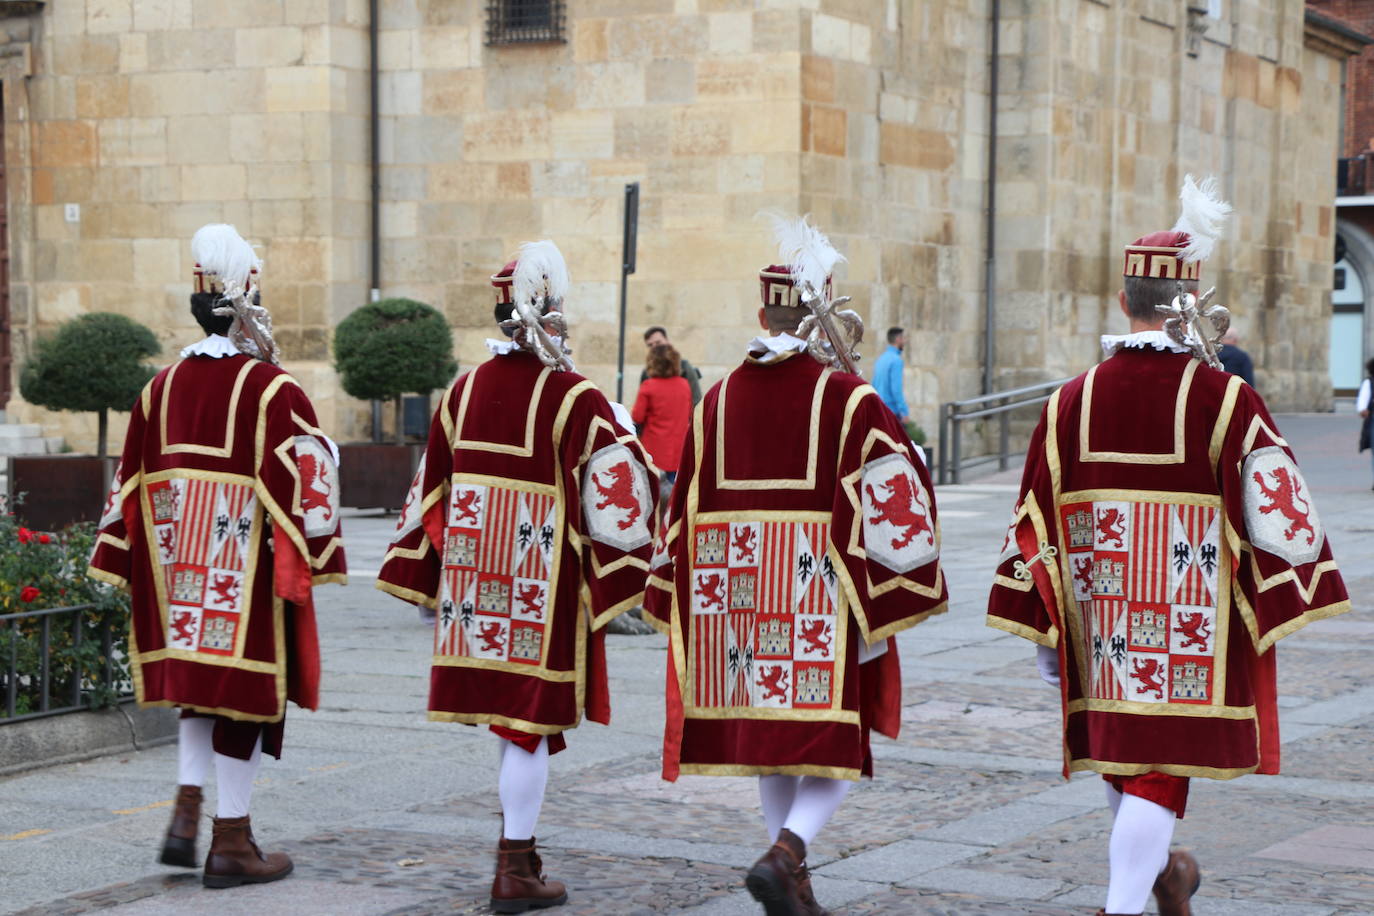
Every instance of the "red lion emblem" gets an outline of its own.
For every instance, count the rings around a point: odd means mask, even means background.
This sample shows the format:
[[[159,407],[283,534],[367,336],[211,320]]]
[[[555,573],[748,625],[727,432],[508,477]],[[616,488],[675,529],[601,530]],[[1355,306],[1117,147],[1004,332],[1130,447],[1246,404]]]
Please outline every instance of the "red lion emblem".
[[[1198,645],[1205,652],[1211,633],[1204,615],[1200,612],[1187,614],[1180,617],[1180,625],[1174,628],[1174,632],[1182,635],[1185,639],[1176,647],[1180,649]]]
[[[1307,530],[1307,545],[1315,542],[1315,531],[1310,521],[1311,503],[1301,494],[1301,482],[1292,477],[1287,467],[1279,467],[1269,472],[1276,482],[1276,487],[1271,489],[1265,485],[1262,472],[1257,471],[1252,475],[1262,494],[1271,501],[1268,505],[1259,507],[1259,512],[1266,515],[1278,511],[1288,520],[1289,526],[1284,534],[1286,540],[1292,541],[1301,530]]]
[[[1081,560],[1074,559],[1074,580],[1082,585],[1083,591],[1090,593],[1092,589],[1092,577],[1091,573],[1092,563],[1092,557],[1086,557]]]
[[[502,642],[504,635],[504,629],[500,623],[483,623],[479,629],[479,637],[484,644],[479,648],[483,651],[499,652],[503,649]]]
[[[543,589],[537,585],[521,586],[517,591],[515,597],[523,606],[523,611],[533,615],[538,618],[542,618],[542,606],[544,595]]]
[[[192,613],[183,611],[176,614],[171,621],[174,632],[173,638],[178,641],[194,642],[195,634],[191,631],[195,621]]]
[[[595,506],[599,510],[613,507],[627,511],[626,517],[617,522],[617,527],[623,531],[632,528],[642,514],[640,503],[634,492],[634,477],[628,461],[622,461],[611,466],[608,472],[612,482],[606,486],[594,471],[591,478],[602,498]]]
[[[787,700],[787,671],[781,666],[761,666],[759,671],[760,677],[756,682],[757,686],[763,687],[765,692],[761,699],[766,700],[774,698]]]
[[[1107,508],[1098,513],[1096,526],[1099,535],[1104,543],[1113,540],[1118,548],[1124,548],[1125,519],[1119,508]]]
[[[238,599],[240,586],[238,581],[232,575],[215,575],[210,587],[215,594],[215,601],[220,604],[235,605]]]
[[[174,553],[174,542],[175,532],[173,528],[169,527],[158,531],[160,549],[164,554],[171,555]]]
[[[724,610],[725,606],[725,583],[722,574],[714,573],[704,577],[699,581],[697,590],[693,594],[703,597],[702,606],[706,607],[717,606]]]
[[[803,649],[804,653],[814,651],[823,654],[828,650],[831,642],[827,637],[830,631],[830,625],[825,620],[803,621],[799,635],[806,644]]]
[[[749,527],[743,527],[738,532],[732,545],[740,557],[739,562],[755,563],[755,553],[757,541],[754,530]]]
[[[899,472],[880,485],[892,495],[880,501],[871,485],[865,487],[871,502],[879,513],[868,520],[874,525],[887,522],[905,531],[905,535],[891,540],[892,549],[902,549],[911,543],[918,534],[925,531],[929,545],[934,543],[933,533],[926,515],[918,509],[920,504],[909,476]]]
[[[302,512],[308,512],[317,508],[325,509],[324,521],[329,521],[333,516],[333,509],[328,501],[331,489],[325,479],[323,463],[310,453],[299,456],[299,465],[302,476],[301,483],[302,489],[301,498]]]
[[[1141,693],[1153,692],[1159,700],[1163,698],[1165,667],[1156,659],[1151,658],[1143,661],[1139,659],[1133,660],[1133,666],[1130,676],[1142,683]]]
[[[475,524],[480,520],[477,513],[481,510],[480,496],[479,492],[474,490],[467,490],[458,492],[454,505],[455,515],[454,521],[455,525],[467,517]]]

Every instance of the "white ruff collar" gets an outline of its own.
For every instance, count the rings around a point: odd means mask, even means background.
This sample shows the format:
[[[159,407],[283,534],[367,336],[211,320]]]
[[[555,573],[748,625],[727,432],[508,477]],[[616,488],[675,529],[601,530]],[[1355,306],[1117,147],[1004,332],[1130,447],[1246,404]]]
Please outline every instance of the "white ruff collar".
[[[518,352],[521,348],[512,340],[502,340],[487,338],[484,342],[488,351],[494,355],[508,355],[514,352]]]
[[[1102,335],[1101,344],[1104,354],[1109,357],[1122,349],[1132,348],[1137,349],[1152,348],[1158,350],[1186,354],[1190,354],[1189,350],[1172,340],[1164,330],[1147,330],[1124,335]]]
[[[750,341],[748,348],[749,355],[759,362],[767,364],[777,361],[792,353],[805,351],[807,347],[807,342],[792,335],[784,332],[775,336],[759,336]]]
[[[233,344],[227,336],[221,335],[210,335],[200,341],[184,348],[179,352],[182,358],[193,356],[205,356],[213,358],[223,358],[244,355]]]

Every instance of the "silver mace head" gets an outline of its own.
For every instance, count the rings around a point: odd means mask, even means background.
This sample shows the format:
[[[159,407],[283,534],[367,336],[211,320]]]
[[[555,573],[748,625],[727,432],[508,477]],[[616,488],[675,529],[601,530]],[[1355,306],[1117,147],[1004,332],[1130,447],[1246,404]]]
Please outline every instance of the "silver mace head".
[[[855,311],[838,308],[851,300],[846,296],[826,302],[808,284],[799,291],[803,302],[812,312],[801,321],[796,335],[806,341],[808,352],[822,364],[838,368],[857,375],[861,374],[857,366],[860,356],[856,348],[863,338],[864,326],[862,319]]]
[[[1168,316],[1164,323],[1164,330],[1171,340],[1188,350],[1190,354],[1216,369],[1221,369],[1218,346],[1230,324],[1230,314],[1227,308],[1221,305],[1207,305],[1217,290],[1213,286],[1199,298],[1186,291],[1181,280],[1178,284],[1178,293],[1169,306],[1157,305],[1155,310]],[[1211,325],[1210,334],[1203,323],[1204,319]]]
[[[539,316],[531,304],[516,303],[514,316],[500,322],[499,327],[511,333],[513,339],[518,345],[534,354],[545,366],[561,371],[572,370],[572,363],[568,357],[572,351],[566,342],[568,336],[566,320],[561,311],[551,311]],[[554,339],[545,328],[552,328],[558,339]]]

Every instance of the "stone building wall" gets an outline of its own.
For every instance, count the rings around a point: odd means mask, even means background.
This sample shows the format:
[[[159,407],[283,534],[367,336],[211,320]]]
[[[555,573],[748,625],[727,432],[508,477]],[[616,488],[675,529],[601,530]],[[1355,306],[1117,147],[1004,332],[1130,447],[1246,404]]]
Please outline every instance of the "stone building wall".
[[[711,384],[736,363],[756,328],[757,270],[774,256],[759,210],[811,212],[849,258],[836,280],[869,324],[868,365],[890,323],[911,328],[906,387],[914,418],[933,433],[939,403],[982,391],[989,29],[987,0],[570,0],[565,44],[487,47],[484,0],[381,0],[381,294],[414,296],[444,310],[464,368],[484,359],[493,299],[486,279],[527,239],[553,237],[568,257],[575,286],[568,302],[579,369],[614,392],[623,185],[641,182],[638,272],[629,281],[626,400],[634,398],[644,326],[662,323]],[[331,329],[368,295],[367,0],[61,0],[33,17],[22,55],[0,51],[5,101],[17,363],[23,363],[31,337],[84,310],[119,310],[155,327],[169,357],[196,333],[185,307],[190,275],[189,235],[204,221],[228,220],[263,247],[265,288],[287,360],[340,440],[366,435],[364,406],[340,393],[327,356]],[[1325,306],[1328,300],[1341,53],[1306,38],[1302,0],[1231,0],[1199,39],[1184,5],[1170,0],[1048,0],[1000,4],[993,387],[1002,388],[1076,374],[1096,360],[1098,334],[1126,328],[1115,304],[1121,247],[1136,236],[1172,225],[1182,173],[1216,173],[1237,210],[1232,233],[1206,269],[1248,336],[1264,393],[1277,409],[1327,407]],[[41,421],[82,448],[93,439],[93,418],[40,412],[13,399],[10,418]],[[64,222],[63,203],[81,203],[82,222]]]

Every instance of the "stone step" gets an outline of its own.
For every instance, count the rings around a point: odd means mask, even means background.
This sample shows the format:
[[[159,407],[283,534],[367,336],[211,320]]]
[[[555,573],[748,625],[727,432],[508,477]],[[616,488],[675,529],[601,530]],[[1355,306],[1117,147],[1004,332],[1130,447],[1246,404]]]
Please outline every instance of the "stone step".
[[[50,437],[34,436],[30,437],[8,439],[0,438],[0,457],[58,454],[62,452],[64,441],[61,437]]]

